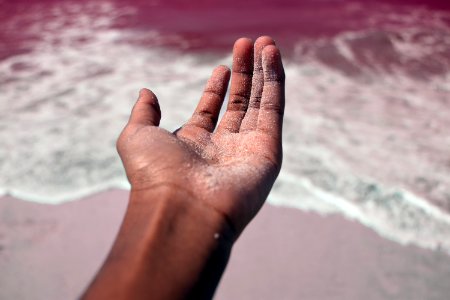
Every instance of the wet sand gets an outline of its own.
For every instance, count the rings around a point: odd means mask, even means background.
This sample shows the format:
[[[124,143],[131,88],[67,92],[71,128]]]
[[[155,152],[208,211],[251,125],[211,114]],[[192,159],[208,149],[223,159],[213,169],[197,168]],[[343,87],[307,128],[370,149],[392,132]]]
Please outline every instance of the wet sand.
[[[355,222],[346,220],[340,216],[322,216],[293,209],[266,205],[236,243],[228,266],[216,294],[217,299],[446,299],[450,291],[448,280],[450,276],[450,256],[437,251],[432,251],[410,246],[403,246],[380,237],[371,230]],[[97,194],[77,201],[55,206],[27,202],[8,197],[0,198],[0,299],[76,299],[92,278],[106,256],[116,234],[126,207],[128,192],[114,190]]]

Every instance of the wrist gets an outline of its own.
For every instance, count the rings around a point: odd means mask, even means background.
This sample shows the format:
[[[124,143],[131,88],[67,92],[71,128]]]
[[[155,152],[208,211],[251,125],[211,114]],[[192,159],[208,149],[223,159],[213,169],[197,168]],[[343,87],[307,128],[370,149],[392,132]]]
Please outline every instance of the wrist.
[[[234,239],[234,235],[224,217],[219,213],[182,189],[171,186],[163,185],[151,189],[131,191],[130,202],[119,234],[104,266],[84,297],[86,299],[144,299],[143,295],[152,295],[152,299],[179,299],[187,297],[198,299],[211,298],[219,281],[228,259]],[[111,287],[103,290],[101,286]]]
[[[162,185],[150,189],[142,190],[132,190],[126,218],[132,219],[134,224],[139,223],[144,233],[139,240],[143,247],[138,247],[144,250],[141,255],[143,261],[148,261],[149,269],[158,273],[168,284],[166,288],[158,287],[153,294],[155,299],[182,298],[186,295],[192,298],[198,299],[211,298],[228,259],[234,240],[234,234],[224,216],[185,190],[177,186],[167,185]],[[180,288],[174,291],[170,282],[177,282]],[[160,261],[164,261],[166,265],[158,267]],[[161,297],[156,296],[155,292],[160,293]]]
[[[223,244],[227,244],[231,247],[237,237],[236,231],[227,216],[200,199],[190,191],[181,186],[174,184],[160,184],[144,189],[136,189],[132,188],[130,194],[130,202],[127,210],[127,214],[137,210],[141,213],[134,215],[142,219],[147,226],[152,226],[152,219],[158,215],[163,216],[170,222],[187,222],[191,225],[193,229],[211,237]]]

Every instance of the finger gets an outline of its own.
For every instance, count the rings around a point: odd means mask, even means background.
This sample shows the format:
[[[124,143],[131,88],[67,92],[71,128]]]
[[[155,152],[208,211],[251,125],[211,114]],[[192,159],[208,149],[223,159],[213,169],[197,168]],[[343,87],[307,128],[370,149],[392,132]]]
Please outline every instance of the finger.
[[[251,90],[253,67],[253,44],[251,40],[246,38],[242,38],[237,40],[234,46],[233,53],[233,60],[231,81],[230,96],[226,111],[218,127],[218,131],[238,132],[243,118],[244,118],[248,105]]]
[[[138,124],[143,125],[158,126],[160,122],[161,116],[161,112],[157,97],[156,98],[155,94],[151,91],[145,88],[140,90],[138,99],[132,110],[129,122],[131,124]]]
[[[247,111],[240,127],[240,131],[248,131],[256,129],[259,110],[262,94],[264,81],[264,77],[262,63],[262,54],[263,48],[269,45],[275,45],[274,41],[271,37],[267,36],[262,36],[257,39],[254,46],[254,64],[253,73],[251,94]]]
[[[219,66],[214,71],[207,83],[203,94],[193,115],[186,125],[191,125],[199,127],[211,132],[214,130],[227,89],[230,76],[230,71],[228,67],[224,66]]]
[[[284,88],[285,76],[280,53],[276,46],[269,45],[264,48],[262,54],[262,63],[264,75],[264,83],[257,124],[257,130],[265,132],[281,141],[282,121],[283,121],[285,98],[285,92]]]

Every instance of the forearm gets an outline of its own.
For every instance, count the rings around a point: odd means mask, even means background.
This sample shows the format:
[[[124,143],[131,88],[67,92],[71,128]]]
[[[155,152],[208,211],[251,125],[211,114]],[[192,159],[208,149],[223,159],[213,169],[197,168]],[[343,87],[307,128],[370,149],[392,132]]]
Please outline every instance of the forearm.
[[[216,211],[195,199],[183,190],[167,187],[162,187],[149,191],[131,192],[130,201],[123,223],[115,243],[104,265],[82,299],[177,299],[191,297],[196,299],[211,298],[227,263],[234,236],[223,216]]]

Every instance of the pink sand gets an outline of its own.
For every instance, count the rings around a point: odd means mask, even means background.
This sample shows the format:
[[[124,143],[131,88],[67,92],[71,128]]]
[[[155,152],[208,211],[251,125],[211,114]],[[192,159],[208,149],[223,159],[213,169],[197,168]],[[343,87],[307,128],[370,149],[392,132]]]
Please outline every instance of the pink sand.
[[[439,252],[426,250],[411,246],[402,246],[384,239],[369,229],[339,216],[325,217],[288,208],[280,208],[266,205],[239,239],[233,250],[230,262],[216,294],[216,299],[415,299],[446,299],[450,293],[448,282],[450,275],[450,256]],[[0,299],[76,299],[91,280],[107,254],[119,226],[126,207],[128,192],[115,190],[105,192],[77,201],[55,206],[37,204],[3,196],[0,201]]]

